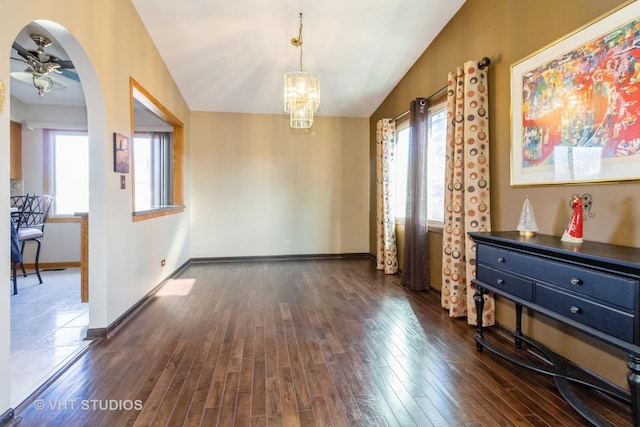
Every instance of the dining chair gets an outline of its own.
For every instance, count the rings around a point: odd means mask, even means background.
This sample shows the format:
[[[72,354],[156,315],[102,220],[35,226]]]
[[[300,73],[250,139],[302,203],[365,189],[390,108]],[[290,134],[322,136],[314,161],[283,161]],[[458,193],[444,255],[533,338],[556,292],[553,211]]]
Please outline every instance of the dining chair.
[[[18,195],[10,196],[10,207],[13,208],[21,209],[25,201],[29,196],[28,192],[26,195]]]
[[[13,292],[14,295],[18,293],[17,290],[17,264],[20,264],[22,261],[22,256],[18,239],[16,225],[11,217],[10,222],[11,231],[10,229],[11,241],[11,258],[12,270]]]
[[[21,213],[24,203],[29,197],[28,193],[25,195],[18,195],[10,196],[10,210],[12,219],[16,222]]]
[[[41,240],[44,236],[45,224],[53,201],[53,197],[49,195],[35,195],[26,198],[18,219],[16,227],[17,235],[20,245],[21,259],[20,264],[23,276],[27,275],[24,266],[24,247],[27,242],[35,242],[37,246],[35,258],[35,268],[39,283],[42,283],[39,266],[39,258],[41,246]]]
[[[30,197],[29,192],[25,195],[20,195],[10,196],[10,221],[11,231],[11,258],[12,272],[13,294],[17,294],[17,265],[22,263],[22,254],[20,249],[20,245],[17,234],[17,228],[22,211],[26,205],[25,203]]]

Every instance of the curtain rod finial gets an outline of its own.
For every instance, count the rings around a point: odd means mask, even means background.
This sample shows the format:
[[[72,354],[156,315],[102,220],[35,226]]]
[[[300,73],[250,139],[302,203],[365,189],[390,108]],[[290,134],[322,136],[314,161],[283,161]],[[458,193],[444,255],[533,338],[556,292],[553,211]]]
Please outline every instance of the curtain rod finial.
[[[490,58],[485,56],[478,62],[478,66],[481,70],[489,66],[491,62]]]

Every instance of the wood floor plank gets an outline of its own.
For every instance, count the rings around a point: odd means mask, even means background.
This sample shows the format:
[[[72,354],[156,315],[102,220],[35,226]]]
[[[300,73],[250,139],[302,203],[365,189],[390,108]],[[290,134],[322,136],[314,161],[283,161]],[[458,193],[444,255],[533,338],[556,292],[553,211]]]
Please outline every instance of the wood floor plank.
[[[253,417],[266,416],[266,384],[265,361],[264,360],[255,360],[254,362],[253,377],[251,393],[252,404],[251,407],[251,416]]]
[[[220,407],[224,390],[224,386],[231,357],[232,344],[235,327],[235,322],[229,321],[226,326],[220,345],[220,350],[217,357],[209,388],[209,392],[205,406],[207,408],[213,408]],[[235,313],[236,307],[232,307],[229,313]]]
[[[278,425],[282,423],[282,404],[279,377],[267,377],[266,384],[266,413],[267,425]]]
[[[213,334],[211,331],[200,344],[194,358],[179,394],[175,407],[168,422],[169,425],[180,425],[184,423],[187,418],[190,409],[195,399],[199,406],[200,398],[194,398],[197,391],[197,385],[207,357],[211,349],[211,345],[213,340]]]
[[[333,381],[329,368],[324,364],[317,365],[317,370],[323,392],[324,401],[328,409],[332,421],[332,425],[337,426],[346,426],[349,424],[338,390],[338,385]]]
[[[244,346],[242,350],[242,356],[240,360],[241,365],[240,368],[240,373],[239,392],[246,392],[250,393],[253,385],[253,374],[256,346],[256,337],[255,316],[250,316],[246,322],[246,328],[244,341]]]
[[[284,425],[293,427],[300,426],[300,421],[298,415],[298,411],[296,401],[296,395],[292,371],[289,367],[281,367],[279,370],[279,379],[282,407],[282,419]]]
[[[238,393],[239,376],[239,372],[228,372],[225,382],[224,391],[221,402],[220,413],[217,423],[219,425],[227,425],[231,426],[235,424],[236,409]]]
[[[311,399],[304,368],[302,357],[290,312],[287,304],[281,304],[281,310],[283,310],[283,324],[287,348],[288,356],[291,368],[291,373],[298,411],[305,411],[310,409]]]
[[[234,420],[233,425],[239,427],[251,427],[251,391],[239,391],[237,394],[237,401],[235,409]]]
[[[206,399],[209,391],[203,390],[196,390],[193,394],[185,419],[182,426],[195,427],[201,425],[203,414],[205,409]]]
[[[128,410],[123,408],[87,410],[46,407],[42,411],[27,403],[19,409],[20,426],[220,426],[376,426],[580,426],[586,423],[557,393],[553,378],[528,371],[487,352],[477,352],[474,340],[475,330],[462,319],[451,319],[440,307],[439,295],[433,292],[413,292],[398,286],[398,276],[383,275],[369,259],[308,260],[192,263],[121,325],[113,336],[95,344],[38,397],[46,403],[92,400],[99,405],[114,401],[141,401],[142,409]],[[630,406],[604,397],[587,389],[577,388],[579,396],[616,426],[631,426]],[[512,342],[489,328],[485,335],[504,351],[514,351]],[[519,354],[533,361],[539,357],[520,349]]]

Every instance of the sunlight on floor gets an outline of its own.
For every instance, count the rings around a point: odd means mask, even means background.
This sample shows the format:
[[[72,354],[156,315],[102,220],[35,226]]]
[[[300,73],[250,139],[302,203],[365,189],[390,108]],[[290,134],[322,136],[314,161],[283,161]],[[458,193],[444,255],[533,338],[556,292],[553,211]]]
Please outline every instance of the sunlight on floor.
[[[185,296],[190,294],[192,289],[195,284],[195,279],[170,279],[157,291],[156,296]]]
[[[91,341],[84,340],[89,323],[89,303],[80,303],[80,273],[78,268],[68,268],[59,270],[41,271],[43,283],[39,284],[36,276],[32,274],[26,277],[18,276],[18,294],[11,297],[11,406],[16,407],[43,383],[60,369],[78,353],[88,346]]]

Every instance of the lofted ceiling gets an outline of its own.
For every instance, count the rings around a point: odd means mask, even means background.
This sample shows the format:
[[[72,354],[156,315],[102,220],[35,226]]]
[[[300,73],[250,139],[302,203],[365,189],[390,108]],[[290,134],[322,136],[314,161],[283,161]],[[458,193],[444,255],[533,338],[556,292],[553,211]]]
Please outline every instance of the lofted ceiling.
[[[283,114],[283,76],[285,72],[299,70],[299,50],[289,42],[298,35],[299,13],[303,13],[303,69],[320,74],[321,100],[317,115],[347,117],[369,117],[463,4],[464,0],[274,0],[267,1],[249,0],[217,1],[213,0],[131,0],[190,109],[196,111]],[[59,103],[75,105],[82,100],[82,93],[71,83],[68,88],[50,92],[39,98],[31,86],[12,80],[11,94],[24,102]],[[26,48],[34,48],[28,34],[34,28],[27,28],[15,39]],[[47,50],[67,60],[64,50],[55,41]],[[12,60],[12,72],[21,66]]]

